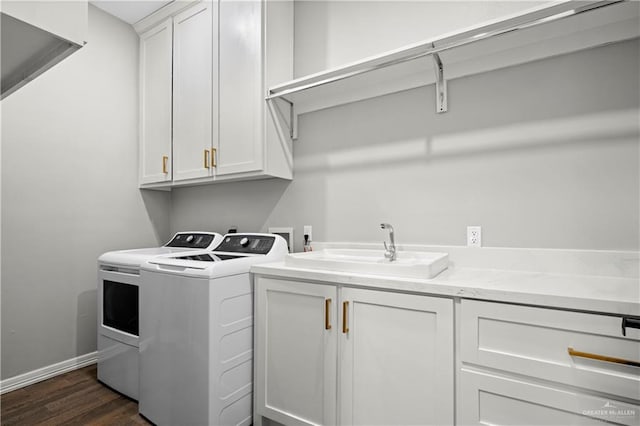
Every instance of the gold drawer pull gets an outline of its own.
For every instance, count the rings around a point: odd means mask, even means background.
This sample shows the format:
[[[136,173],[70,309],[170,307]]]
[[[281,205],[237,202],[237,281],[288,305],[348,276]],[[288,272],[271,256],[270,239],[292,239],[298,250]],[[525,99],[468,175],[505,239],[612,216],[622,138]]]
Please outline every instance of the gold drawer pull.
[[[210,169],[209,160],[209,151],[210,150],[206,149],[204,151],[204,168]]]
[[[212,148],[211,151],[211,164],[213,168],[217,167],[216,156],[217,151],[216,148]]]
[[[342,332],[345,334],[349,332],[348,321],[348,316],[347,318],[348,311],[348,307],[349,303],[350,302],[347,301],[343,302],[343,323]]]
[[[628,365],[636,367],[640,367],[640,362],[613,357],[596,354],[589,353],[585,352],[577,351],[570,347],[569,346],[568,351],[569,355],[572,356],[590,359],[621,364]]]
[[[325,300],[325,328],[326,330],[330,330],[332,328],[330,322],[330,312],[331,300],[330,298]]]
[[[162,170],[164,174],[167,174],[168,172],[167,168],[168,156],[163,156],[162,159]]]

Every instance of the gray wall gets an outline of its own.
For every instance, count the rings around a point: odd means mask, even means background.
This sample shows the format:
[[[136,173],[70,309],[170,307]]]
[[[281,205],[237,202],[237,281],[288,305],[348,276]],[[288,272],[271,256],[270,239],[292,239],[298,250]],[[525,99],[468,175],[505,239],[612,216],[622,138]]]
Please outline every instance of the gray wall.
[[[168,237],[170,195],[158,192],[141,193],[137,188],[138,128],[138,39],[132,27],[90,5],[88,45],[2,101],[2,379],[94,351],[96,347],[96,257],[108,250],[157,245]]]
[[[354,0],[327,1],[299,0],[295,2],[295,73],[298,77],[336,67],[374,55],[465,28],[527,10],[544,6],[549,0],[518,1],[508,0],[459,0],[453,1],[431,0]]]
[[[156,245],[176,230],[201,229],[224,231],[235,224],[245,231],[265,230],[270,226],[295,226],[299,251],[303,224],[313,224],[315,241],[382,241],[381,220],[395,224],[399,243],[464,244],[466,225],[482,225],[485,246],[603,249],[638,249],[640,192],[638,127],[639,47],[637,40],[449,82],[450,112],[435,115],[433,86],[417,89],[300,116],[300,139],[294,143],[295,179],[291,182],[275,180],[234,183],[177,189],[172,194],[137,190],[137,37],[131,27],[90,6],[88,45],[2,102],[1,214],[2,264],[2,379],[96,350],[96,257],[104,251]],[[390,48],[416,37],[426,37],[433,28],[401,16],[423,6],[405,2],[398,11],[383,4],[331,3],[302,2],[296,5],[296,69],[300,74]],[[362,19],[357,32],[341,16],[343,6]]]
[[[173,190],[172,196],[171,231],[192,228],[210,228],[223,231],[233,224],[246,231],[265,230],[270,226],[295,226],[296,249],[301,250],[302,225],[313,224],[315,241],[382,241],[384,236],[377,225],[384,220],[395,225],[397,242],[408,243],[465,245],[466,225],[481,225],[484,246],[511,247],[639,250],[640,196],[638,113],[639,103],[639,43],[635,40],[460,79],[449,81],[449,113],[435,115],[433,85],[312,113],[299,117],[299,139],[294,144],[295,180],[233,183]],[[304,47],[324,52],[321,36]],[[296,9],[296,42],[305,27]],[[307,67],[298,56],[295,69]]]

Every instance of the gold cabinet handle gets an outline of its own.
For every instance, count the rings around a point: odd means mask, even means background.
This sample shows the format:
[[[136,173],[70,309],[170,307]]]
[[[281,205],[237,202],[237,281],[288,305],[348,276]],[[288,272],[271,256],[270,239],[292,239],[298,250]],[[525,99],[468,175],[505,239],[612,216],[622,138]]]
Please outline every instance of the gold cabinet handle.
[[[163,156],[162,159],[162,170],[164,174],[167,174],[168,172],[167,168],[168,156]]]
[[[332,328],[330,322],[330,314],[331,300],[330,298],[325,300],[325,328],[326,330],[330,330]]]
[[[349,332],[348,321],[348,316],[347,318],[348,312],[348,307],[349,303],[350,302],[347,301],[343,302],[343,323],[342,332],[345,334]]]
[[[204,168],[210,169],[209,160],[209,151],[210,150],[206,149],[204,151]]]
[[[567,349],[570,356],[572,356],[590,359],[608,362],[620,364],[628,365],[636,367],[640,367],[640,362],[602,355],[589,353],[585,352],[577,351],[570,347]]]
[[[211,164],[213,168],[217,167],[216,156],[217,150],[216,148],[212,148],[211,151]]]

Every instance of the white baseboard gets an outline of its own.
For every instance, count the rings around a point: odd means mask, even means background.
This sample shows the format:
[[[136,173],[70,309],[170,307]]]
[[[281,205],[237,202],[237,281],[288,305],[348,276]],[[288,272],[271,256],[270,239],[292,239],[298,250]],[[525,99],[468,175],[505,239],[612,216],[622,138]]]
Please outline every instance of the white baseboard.
[[[32,384],[90,365],[97,363],[98,351],[86,354],[22,374],[0,381],[0,394],[2,394],[25,387]]]

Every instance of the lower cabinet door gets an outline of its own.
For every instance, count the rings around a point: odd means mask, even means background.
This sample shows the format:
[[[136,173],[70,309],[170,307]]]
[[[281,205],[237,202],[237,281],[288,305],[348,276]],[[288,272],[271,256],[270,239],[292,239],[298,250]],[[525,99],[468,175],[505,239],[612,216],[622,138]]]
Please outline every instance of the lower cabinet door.
[[[254,387],[256,406],[254,417],[263,416],[287,425],[336,425],[337,328],[335,310],[337,290],[334,286],[273,279],[257,276],[255,280],[256,313],[255,332],[255,346],[256,378]]]
[[[460,376],[460,401],[458,413],[458,424],[467,425],[598,425],[605,424],[636,425],[640,424],[640,406],[593,394],[583,394],[571,388],[555,387],[547,384],[530,382],[516,376],[494,374],[463,367]]]
[[[349,288],[341,288],[338,310],[341,321],[339,325],[340,341],[340,391],[339,400],[340,414],[339,423],[343,425],[452,425],[454,420],[454,366],[453,301],[450,299]]]

